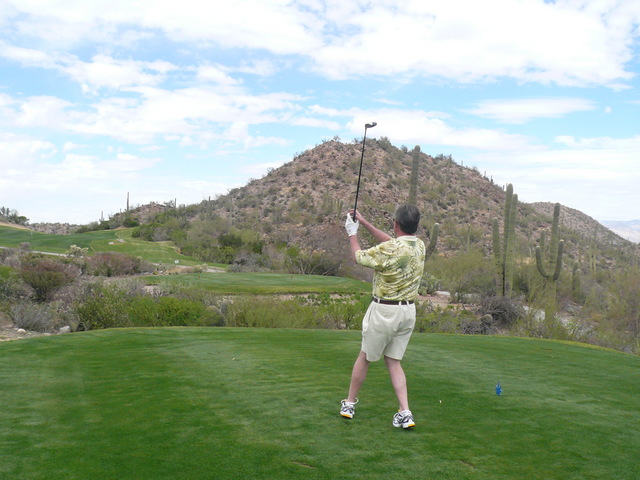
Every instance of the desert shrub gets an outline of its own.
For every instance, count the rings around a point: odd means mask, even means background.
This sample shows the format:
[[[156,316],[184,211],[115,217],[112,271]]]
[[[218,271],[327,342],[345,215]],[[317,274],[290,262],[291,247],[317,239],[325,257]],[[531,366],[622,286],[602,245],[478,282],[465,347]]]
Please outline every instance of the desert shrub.
[[[15,257],[17,253],[17,249],[9,248],[0,248],[0,262],[4,264],[5,260],[11,257]]]
[[[525,313],[521,304],[517,301],[511,298],[498,296],[486,297],[482,299],[477,310],[478,316],[490,315],[495,323],[496,327],[507,328],[512,326],[516,323],[518,319],[523,318]]]
[[[338,298],[330,298],[329,294],[324,295],[297,296],[289,299],[267,296],[237,296],[222,305],[221,309],[225,326],[242,327],[291,328],[360,328],[362,317],[370,301],[370,297],[357,294]]]
[[[166,296],[173,296],[177,298],[187,299],[195,302],[199,302],[208,307],[214,307],[218,308],[221,300],[219,295],[205,288],[194,288],[190,286],[183,285],[172,282],[162,282],[156,287],[160,290],[160,294]]]
[[[472,247],[469,251],[459,251],[454,257],[432,257],[429,262],[429,273],[441,279],[444,288],[452,293],[456,301],[460,301],[465,294],[478,294],[484,296],[495,294],[495,274],[492,261],[484,256],[483,252],[478,248]]]
[[[475,335],[479,334],[484,335],[494,334],[497,333],[496,323],[493,317],[488,314],[480,316],[470,316],[466,315],[460,318],[460,333],[464,334]]]
[[[115,286],[104,286],[97,284],[93,284],[89,289],[85,298],[77,304],[74,310],[78,318],[78,330],[86,330],[121,327],[127,327],[131,326],[129,322],[123,306],[128,299],[127,293]]]
[[[117,252],[106,252],[99,253],[87,259],[88,267],[88,273],[98,276],[104,276],[109,277],[116,276],[137,274],[150,269],[140,258]]]
[[[310,295],[305,299],[299,299],[303,302],[317,313],[316,321],[319,328],[356,329],[360,329],[362,324],[362,319],[370,303],[371,299],[370,295],[360,294],[356,294],[332,297],[329,293]]]
[[[55,307],[48,304],[39,303],[35,303],[27,301],[22,301],[12,305],[10,309],[10,315],[16,328],[22,328],[29,331],[44,332],[50,332],[56,325],[56,321],[57,317]]]
[[[222,326],[222,316],[217,310],[208,308],[200,302],[172,297],[165,297],[153,298],[148,296],[144,297],[139,296],[131,298],[124,308],[129,318],[129,322],[132,326],[147,327],[174,326]]]
[[[278,328],[312,328],[317,326],[316,316],[318,312],[306,306],[302,302],[291,299],[287,300],[265,296],[237,296],[223,307],[225,325],[233,327],[255,327]]]
[[[472,311],[456,309],[451,306],[445,308],[432,306],[429,302],[425,302],[418,305],[416,315],[416,323],[415,332],[440,333],[450,333],[448,334],[462,333],[466,325],[475,320],[475,316]]]
[[[215,326],[222,325],[222,316],[218,309],[208,306],[204,303],[195,299],[181,298],[166,296],[155,297],[151,295],[142,294],[136,289],[131,289],[126,285],[122,286],[114,285],[94,285],[88,295],[75,306],[75,314],[78,319],[78,328],[84,330],[132,327],[185,326]]]
[[[9,267],[0,265],[0,301],[18,298],[21,296],[26,296],[27,294],[24,283],[14,269]]]
[[[320,250],[302,249],[296,246],[290,246],[285,251],[284,261],[286,270],[290,273],[297,274],[322,275],[334,276],[338,274],[340,266],[340,262],[325,250]]]
[[[442,286],[441,280],[434,276],[426,272],[422,277],[419,289],[419,295],[432,295],[437,291],[441,290]]]
[[[260,254],[252,253],[249,254],[245,253],[240,253],[234,260],[228,270],[230,272],[265,272],[269,271],[268,264],[268,258]]]
[[[56,291],[62,287],[71,283],[80,275],[80,271],[76,266],[45,258],[30,258],[23,261],[19,272],[23,280],[33,289],[35,300],[42,302],[50,300]]]
[[[23,297],[27,297],[29,293],[27,285],[20,278],[12,276],[5,278],[0,276],[0,302],[8,302]]]

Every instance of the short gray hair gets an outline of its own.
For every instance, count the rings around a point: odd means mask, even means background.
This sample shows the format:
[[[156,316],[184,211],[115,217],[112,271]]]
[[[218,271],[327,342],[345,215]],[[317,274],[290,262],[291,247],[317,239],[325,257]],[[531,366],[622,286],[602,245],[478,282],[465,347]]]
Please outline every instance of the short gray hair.
[[[420,213],[417,207],[412,204],[401,204],[396,209],[394,215],[394,219],[398,224],[401,230],[406,234],[414,234],[418,228],[420,220]]]

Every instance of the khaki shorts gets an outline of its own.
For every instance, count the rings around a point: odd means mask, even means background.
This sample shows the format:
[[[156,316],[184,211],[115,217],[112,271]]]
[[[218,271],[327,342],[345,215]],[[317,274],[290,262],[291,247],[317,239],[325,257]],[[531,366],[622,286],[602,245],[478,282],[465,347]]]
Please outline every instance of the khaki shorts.
[[[416,313],[415,304],[405,305],[388,305],[372,302],[368,308],[363,320],[362,329],[362,350],[366,355],[367,360],[373,362],[379,360],[383,355],[398,360],[402,360],[415,325]]]

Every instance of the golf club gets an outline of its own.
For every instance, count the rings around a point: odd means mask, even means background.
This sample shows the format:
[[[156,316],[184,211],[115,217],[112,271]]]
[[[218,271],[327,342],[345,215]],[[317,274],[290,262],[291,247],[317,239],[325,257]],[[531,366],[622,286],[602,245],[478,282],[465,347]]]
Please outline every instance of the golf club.
[[[354,208],[352,217],[355,222],[356,216],[356,212],[359,192],[360,182],[362,170],[365,147],[367,129],[375,127],[378,124],[375,122],[365,124],[365,129],[362,146],[361,160],[360,163],[358,178],[356,194]]]

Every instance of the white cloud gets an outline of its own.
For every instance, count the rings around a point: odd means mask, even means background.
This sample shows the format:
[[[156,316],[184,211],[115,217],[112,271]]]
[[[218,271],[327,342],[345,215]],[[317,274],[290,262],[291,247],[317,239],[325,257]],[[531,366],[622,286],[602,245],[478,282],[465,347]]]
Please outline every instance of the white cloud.
[[[328,0],[323,2],[272,0],[243,0],[203,3],[198,0],[187,0],[177,3],[166,0],[130,2],[125,0],[97,1],[69,0],[62,10],[57,3],[40,0],[12,0],[13,9],[24,14],[15,22],[23,35],[40,36],[50,45],[57,45],[52,32],[60,31],[65,43],[91,40],[110,45],[125,33],[132,39],[161,34],[175,42],[231,48],[244,48],[281,55],[295,55],[311,61],[316,71],[330,78],[358,78],[366,75],[443,78],[466,82],[508,77],[524,82],[578,86],[599,85],[621,88],[633,77],[624,65],[633,59],[631,48],[640,16],[636,2],[586,2],[569,0],[548,3],[537,0],[452,0],[445,2],[390,0],[371,2],[356,0]],[[113,67],[107,62],[95,62],[95,69]],[[119,61],[120,72],[128,66]]]
[[[632,75],[624,69],[624,63],[631,59],[629,42],[633,34],[633,24],[618,25],[623,29],[612,33],[606,19],[620,7],[612,4],[607,12],[593,12],[562,2],[551,4],[533,0],[514,1],[506,0],[471,1],[467,0],[452,0],[447,2],[385,2],[384,6],[374,5],[335,21],[345,34],[336,36],[319,50],[308,53],[316,60],[316,69],[332,78],[403,75],[449,78],[464,82],[479,81],[501,77],[509,77],[526,82],[566,85],[607,85],[613,87],[631,79]]]
[[[272,61],[266,60],[259,60],[255,61],[249,62],[244,62],[239,66],[234,68],[235,71],[243,73],[256,75],[266,77],[273,75],[277,72],[278,68]]]
[[[83,148],[86,146],[78,144],[71,142],[65,142],[63,146],[63,152],[67,152]]]
[[[155,61],[151,62],[115,59],[102,54],[98,54],[92,58],[92,62],[84,62],[77,60],[70,64],[62,67],[62,70],[88,91],[102,87],[117,89],[129,86],[156,85],[162,82],[167,73],[177,68],[166,61]]]
[[[25,168],[38,161],[44,159],[49,158],[57,152],[57,148],[53,143],[22,135],[4,132],[0,132],[0,167],[4,172],[8,172],[13,169],[18,168]]]
[[[531,149],[528,137],[485,128],[469,127],[457,127],[447,121],[448,115],[442,113],[417,110],[381,109],[366,112],[348,111],[341,113],[352,118],[346,125],[353,133],[361,135],[365,124],[375,121],[379,124],[368,135],[383,136],[391,138],[396,142],[472,148],[484,150],[510,150]],[[330,110],[315,107],[314,111],[321,113],[336,114]]]
[[[103,162],[102,168],[112,173],[119,172],[135,172],[151,168],[152,167],[161,162],[161,160],[156,158],[143,158],[135,155],[124,153],[118,153],[114,159]]]
[[[267,173],[272,169],[278,168],[288,161],[278,161],[248,165],[241,167],[240,171],[246,173],[249,177],[254,178],[259,178],[263,176]]]
[[[20,63],[25,66],[56,70],[64,74],[80,85],[86,93],[94,93],[97,88],[121,89],[128,86],[158,85],[166,78],[167,74],[178,68],[167,61],[141,61],[117,59],[104,54],[98,54],[93,56],[90,62],[84,62],[74,55],[68,54],[50,54],[44,51],[12,46],[0,42],[0,55]]]
[[[557,118],[575,112],[595,110],[595,104],[592,100],[576,98],[529,98],[527,99],[508,99],[486,100],[479,102],[475,108],[468,110],[469,113],[483,117],[500,121],[506,123],[513,123],[517,124],[524,123],[530,120],[540,118]]]
[[[224,71],[224,68],[217,66],[206,64],[198,67],[196,79],[200,82],[209,82],[224,85],[235,85],[239,83],[236,79],[233,78]]]
[[[255,95],[240,89],[223,86],[206,88],[196,87],[171,91],[152,87],[144,87],[127,89],[135,96],[123,97],[105,97],[88,106],[71,105],[68,101],[49,96],[36,96],[22,99],[0,94],[0,111],[5,126],[37,127],[43,126],[60,132],[109,137],[132,143],[151,143],[158,138],[176,141],[190,137],[193,143],[206,143],[212,140],[236,141],[240,143],[259,145],[273,142],[265,139],[252,139],[248,128],[256,124],[287,122],[296,124],[298,120],[295,114],[300,108],[301,97],[283,92],[278,92]]]
[[[512,183],[521,200],[527,202],[543,201],[560,203],[587,213],[597,219],[628,219],[637,217],[637,207],[640,203],[640,171],[637,167],[637,152],[640,145],[640,136],[624,139],[591,138],[575,139],[564,137],[558,140],[567,147],[560,149],[550,149],[526,152],[492,152],[467,155],[467,163],[489,172],[498,184]]]

